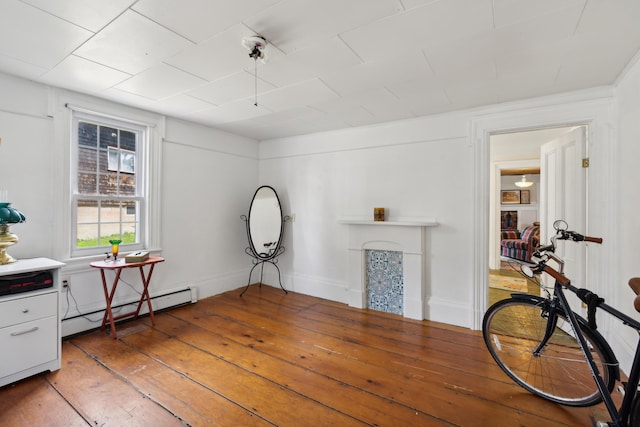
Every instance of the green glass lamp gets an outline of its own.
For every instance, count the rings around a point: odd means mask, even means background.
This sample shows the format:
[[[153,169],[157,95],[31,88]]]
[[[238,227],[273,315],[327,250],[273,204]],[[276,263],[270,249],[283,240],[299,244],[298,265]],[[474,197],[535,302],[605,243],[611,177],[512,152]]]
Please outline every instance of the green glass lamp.
[[[21,223],[25,222],[26,218],[25,215],[16,209],[10,206],[10,203],[6,202],[0,202],[0,265],[12,263],[17,261],[6,252],[7,247],[14,245],[19,241],[18,236],[9,232],[9,226],[13,224]]]
[[[112,254],[114,261],[117,261],[118,254],[119,250],[119,246],[121,242],[121,240],[109,240],[109,242],[111,245],[112,250]]]

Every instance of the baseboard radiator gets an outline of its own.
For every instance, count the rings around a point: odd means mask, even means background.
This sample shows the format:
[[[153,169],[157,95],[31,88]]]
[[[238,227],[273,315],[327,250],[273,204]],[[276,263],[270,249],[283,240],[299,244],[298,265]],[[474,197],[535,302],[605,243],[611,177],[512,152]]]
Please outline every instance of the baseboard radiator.
[[[62,337],[66,337],[90,330],[100,327],[105,312],[105,308],[86,313],[78,314],[62,319],[61,325],[62,331]],[[186,288],[151,297],[154,313],[163,310],[197,302],[197,287],[191,286]],[[139,300],[120,303],[111,307],[114,314],[135,311]],[[142,315],[148,314],[148,308],[145,302],[142,306],[140,313]]]

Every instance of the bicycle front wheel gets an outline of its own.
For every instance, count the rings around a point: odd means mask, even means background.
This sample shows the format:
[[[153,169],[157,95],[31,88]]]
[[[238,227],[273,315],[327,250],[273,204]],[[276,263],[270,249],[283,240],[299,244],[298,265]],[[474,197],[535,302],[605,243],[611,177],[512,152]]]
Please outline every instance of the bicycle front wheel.
[[[513,298],[500,301],[491,306],[485,314],[483,322],[483,334],[485,342],[492,356],[505,373],[521,386],[532,393],[556,403],[572,406],[588,406],[599,403],[602,399],[586,359],[573,332],[568,319],[562,313],[557,313],[557,322],[554,332],[546,344],[539,352],[535,352],[545,335],[549,316],[547,309],[548,301],[542,298],[532,297],[527,299]],[[616,374],[615,369],[599,336],[587,327],[579,325],[590,351],[609,391],[613,389]]]

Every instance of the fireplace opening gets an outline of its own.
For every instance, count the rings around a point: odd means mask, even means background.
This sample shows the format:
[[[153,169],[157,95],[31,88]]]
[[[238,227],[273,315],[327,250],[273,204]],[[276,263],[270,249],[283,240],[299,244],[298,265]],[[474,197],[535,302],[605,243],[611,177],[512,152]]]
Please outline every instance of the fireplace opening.
[[[404,282],[403,251],[377,250],[369,249],[365,250],[366,280],[366,292],[367,308],[400,315],[404,315]]]

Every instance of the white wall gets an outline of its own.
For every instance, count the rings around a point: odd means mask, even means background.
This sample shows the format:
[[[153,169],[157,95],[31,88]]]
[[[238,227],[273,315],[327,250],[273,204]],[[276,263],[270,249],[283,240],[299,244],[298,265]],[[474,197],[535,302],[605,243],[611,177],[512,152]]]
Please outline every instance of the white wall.
[[[298,291],[346,302],[347,278],[346,228],[335,221],[340,214],[370,216],[374,205],[387,208],[391,216],[409,217],[414,216],[435,217],[442,225],[428,230],[427,281],[428,319],[469,327],[478,326],[477,317],[487,307],[475,307],[484,303],[478,295],[486,294],[486,280],[488,240],[489,183],[488,137],[485,152],[481,146],[484,142],[473,134],[477,121],[486,120],[504,130],[580,124],[590,124],[592,154],[598,159],[590,172],[594,181],[589,195],[599,200],[607,192],[601,187],[607,183],[609,139],[604,133],[612,124],[609,113],[611,91],[596,90],[569,96],[558,96],[489,108],[397,122],[370,127],[265,141],[261,142],[260,181],[280,188],[285,193],[289,211],[296,214],[296,222],[292,223],[287,244],[294,249],[284,256],[282,267],[289,287]],[[601,233],[602,203],[594,203],[590,215],[593,220],[592,229]],[[595,270],[607,263],[594,264]],[[557,114],[565,108],[568,114]]]
[[[463,115],[450,115],[386,124],[378,126],[261,142],[260,182],[273,185],[279,190],[287,210],[296,216],[296,221],[287,225],[288,234],[285,243],[289,248],[281,262],[287,286],[294,290],[347,303],[347,225],[337,223],[338,216],[358,216],[372,218],[374,207],[386,207],[388,219],[419,217],[435,218],[441,225],[427,229],[427,272],[428,318],[466,326],[470,325],[468,308],[472,303],[469,289],[472,282],[473,232],[473,213],[470,205],[473,199],[474,165],[474,150],[468,139],[468,119]]]
[[[239,215],[246,213],[258,182],[258,141],[167,117],[160,143],[162,160],[160,176],[161,216],[159,255],[167,259],[156,267],[150,290],[152,296],[164,294],[191,285],[196,287],[200,298],[244,286],[252,262],[243,252],[247,243],[244,224]],[[60,276],[70,279],[72,295],[62,294],[61,309],[68,317],[103,309],[105,305],[99,272],[89,267],[89,263],[100,256],[73,262],[63,258],[60,249],[61,241],[55,237],[61,227],[56,221],[67,221],[62,213],[61,196],[66,190],[60,183],[60,176],[67,175],[63,153],[67,144],[56,130],[54,116],[62,110],[53,104],[57,98],[50,88],[6,75],[0,74],[0,155],[0,189],[8,190],[10,201],[27,216],[27,222],[10,227],[21,240],[8,251],[17,258],[51,257],[68,263]],[[84,324],[66,328],[70,322],[63,322],[63,334],[98,326],[101,315],[92,315]],[[93,105],[103,105],[111,112],[130,109],[93,98],[78,96],[81,100],[90,100]],[[122,285],[116,295],[117,301],[128,301],[138,296],[129,287]],[[124,276],[129,283],[138,284],[140,280],[137,271],[128,271]]]
[[[637,184],[640,183],[640,169],[638,165],[640,158],[640,64],[637,59],[622,77],[617,87],[616,105],[617,113],[617,139],[611,163],[612,174],[614,178],[611,189],[614,200],[613,207],[603,221],[612,223],[615,228],[615,234],[610,242],[613,260],[613,268],[605,278],[607,285],[611,290],[608,297],[611,303],[637,320],[640,316],[633,308],[632,303],[634,296],[627,284],[630,277],[640,277],[640,246],[637,242],[640,235],[640,198]],[[613,329],[614,350],[625,350],[627,355],[623,366],[629,366],[638,339],[637,335],[628,329],[618,327]]]

